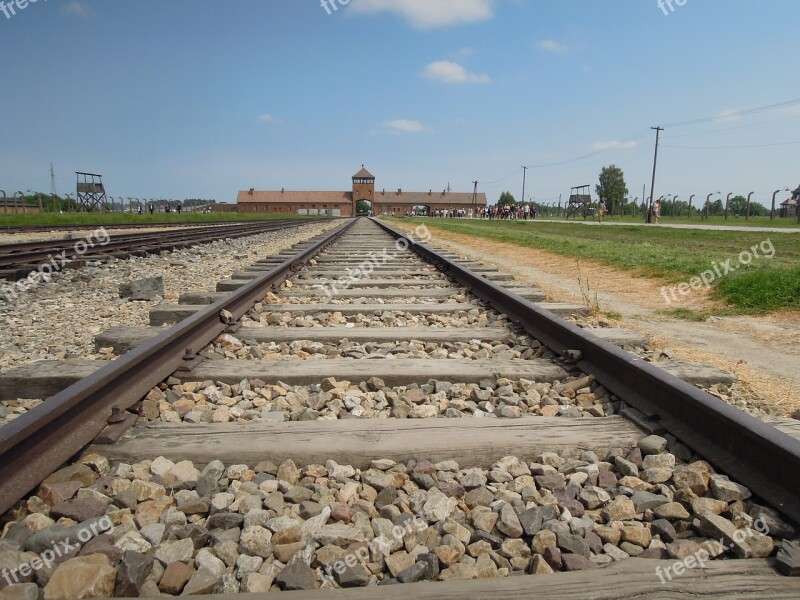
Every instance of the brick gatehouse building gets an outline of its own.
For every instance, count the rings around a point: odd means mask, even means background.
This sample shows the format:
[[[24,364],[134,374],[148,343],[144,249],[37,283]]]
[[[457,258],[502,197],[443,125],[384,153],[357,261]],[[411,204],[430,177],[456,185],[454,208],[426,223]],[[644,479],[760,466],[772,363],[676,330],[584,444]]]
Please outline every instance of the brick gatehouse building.
[[[375,215],[391,213],[399,216],[412,213],[416,209],[419,214],[421,206],[427,209],[428,214],[435,210],[449,210],[453,209],[474,210],[484,208],[487,203],[486,194],[459,193],[447,191],[408,192],[400,189],[395,191],[375,190],[375,177],[361,165],[362,169],[352,177],[352,191],[260,191],[253,189],[239,192],[237,202],[238,213],[325,214],[348,217],[356,215],[360,204],[362,211],[369,206]]]

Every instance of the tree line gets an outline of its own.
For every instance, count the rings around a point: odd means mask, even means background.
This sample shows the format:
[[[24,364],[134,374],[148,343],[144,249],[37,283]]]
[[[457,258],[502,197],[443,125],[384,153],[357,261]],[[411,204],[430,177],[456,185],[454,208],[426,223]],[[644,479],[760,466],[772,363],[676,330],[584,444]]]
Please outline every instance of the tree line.
[[[648,208],[647,198],[639,199],[638,203],[629,197],[629,192],[622,169],[613,164],[602,168],[595,190],[599,201],[604,199],[608,212],[612,215],[625,215],[644,214]],[[661,215],[666,216],[687,216],[689,212],[689,198],[681,199],[663,198],[661,202]],[[734,216],[745,216],[748,210],[746,196],[738,195],[731,198],[728,208],[728,214]],[[714,216],[725,215],[725,200],[719,198],[709,203],[708,214]],[[751,202],[749,208],[749,216],[769,216],[772,209],[757,202]],[[537,204],[534,202],[518,203],[511,192],[503,191],[497,202],[498,206],[529,204]],[[698,197],[693,202],[691,210],[695,213],[705,209],[705,198]],[[792,198],[800,203],[800,185],[792,193]]]

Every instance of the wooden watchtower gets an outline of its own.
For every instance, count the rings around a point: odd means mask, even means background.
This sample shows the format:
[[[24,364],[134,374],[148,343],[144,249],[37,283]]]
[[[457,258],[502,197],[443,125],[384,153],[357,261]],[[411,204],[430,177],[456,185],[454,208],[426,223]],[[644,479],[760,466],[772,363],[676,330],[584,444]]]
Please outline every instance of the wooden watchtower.
[[[105,189],[102,180],[102,175],[80,172],[76,172],[77,178],[77,183],[76,190],[79,209],[84,208],[88,213],[97,210],[108,212],[109,209]]]
[[[571,193],[567,207],[567,211],[566,218],[568,219],[572,216],[581,216],[585,219],[593,214],[591,203],[590,185],[584,185],[571,188]]]

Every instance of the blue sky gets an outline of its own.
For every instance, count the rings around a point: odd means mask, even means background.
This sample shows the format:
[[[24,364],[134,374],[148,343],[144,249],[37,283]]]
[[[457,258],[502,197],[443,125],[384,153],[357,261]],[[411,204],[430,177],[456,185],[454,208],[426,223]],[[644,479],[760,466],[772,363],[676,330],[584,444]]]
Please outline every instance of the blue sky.
[[[614,163],[623,168],[632,198],[650,183],[655,125],[664,125],[656,194],[749,193],[766,203],[775,189],[799,185],[800,103],[748,114],[739,112],[800,99],[798,78],[800,1],[690,0],[660,10],[657,0],[355,0],[324,9],[318,0],[39,0],[8,18],[0,11],[0,75],[4,96],[0,120],[0,189],[50,191],[49,163],[55,163],[58,192],[72,191],[76,169],[102,173],[111,196],[152,198],[202,197],[232,202],[239,189],[349,189],[349,178],[364,163],[376,175],[378,188],[471,191],[473,179],[494,201],[505,188],[520,198],[523,166],[529,164],[527,194],[548,202],[579,184],[595,184],[602,166]],[[679,123],[707,118],[694,126]]]

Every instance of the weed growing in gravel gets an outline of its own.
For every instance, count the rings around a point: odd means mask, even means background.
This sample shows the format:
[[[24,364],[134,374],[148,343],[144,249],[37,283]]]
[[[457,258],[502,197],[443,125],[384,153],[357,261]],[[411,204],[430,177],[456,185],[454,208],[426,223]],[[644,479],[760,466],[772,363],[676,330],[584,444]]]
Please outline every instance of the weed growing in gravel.
[[[592,290],[588,278],[584,279],[581,271],[580,262],[576,260],[576,263],[578,271],[578,282],[583,302],[589,308],[592,317],[597,318],[602,313],[599,302],[597,289]]]

